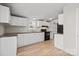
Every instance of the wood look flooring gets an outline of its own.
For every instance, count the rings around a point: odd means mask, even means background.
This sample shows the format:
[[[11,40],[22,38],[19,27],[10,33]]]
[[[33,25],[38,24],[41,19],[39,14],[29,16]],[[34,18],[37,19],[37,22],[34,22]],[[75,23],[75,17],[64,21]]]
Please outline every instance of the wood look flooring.
[[[53,40],[49,40],[47,41],[41,42],[30,45],[18,48],[18,50],[17,55],[20,56],[70,56],[72,55],[68,54],[61,50],[54,47],[54,43]]]

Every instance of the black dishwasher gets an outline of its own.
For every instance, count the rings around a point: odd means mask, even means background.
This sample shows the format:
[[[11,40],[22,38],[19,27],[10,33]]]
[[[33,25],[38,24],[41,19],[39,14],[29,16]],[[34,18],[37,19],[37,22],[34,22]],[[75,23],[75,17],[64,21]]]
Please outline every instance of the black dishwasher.
[[[50,32],[45,32],[44,31],[45,35],[44,38],[45,36],[45,41],[50,40]]]

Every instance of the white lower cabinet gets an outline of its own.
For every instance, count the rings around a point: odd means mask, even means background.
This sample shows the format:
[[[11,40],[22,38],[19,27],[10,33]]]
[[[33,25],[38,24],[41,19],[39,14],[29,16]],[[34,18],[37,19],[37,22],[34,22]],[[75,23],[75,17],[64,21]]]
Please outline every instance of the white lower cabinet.
[[[54,44],[56,48],[63,49],[63,34],[55,34],[54,37]]]
[[[65,14],[59,14],[58,17],[58,24],[63,25],[64,15]]]
[[[0,38],[0,56],[16,56],[17,48],[17,37],[4,37]]]
[[[28,45],[39,42],[44,41],[44,33],[42,32],[40,33],[30,33],[22,34],[18,34],[18,47],[20,47]]]

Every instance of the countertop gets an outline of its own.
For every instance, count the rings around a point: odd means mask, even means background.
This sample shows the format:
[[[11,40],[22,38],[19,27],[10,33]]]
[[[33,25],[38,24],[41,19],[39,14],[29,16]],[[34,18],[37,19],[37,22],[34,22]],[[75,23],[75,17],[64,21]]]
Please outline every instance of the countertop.
[[[35,33],[43,33],[41,32],[23,32],[19,33],[6,33],[2,36],[0,36],[1,37],[8,37],[17,36],[19,34],[24,34]]]

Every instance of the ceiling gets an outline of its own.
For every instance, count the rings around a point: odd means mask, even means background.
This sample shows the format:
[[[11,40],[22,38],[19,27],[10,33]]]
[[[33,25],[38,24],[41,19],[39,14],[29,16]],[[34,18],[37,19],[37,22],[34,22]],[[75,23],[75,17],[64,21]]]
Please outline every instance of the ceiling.
[[[68,4],[64,3],[3,3],[3,5],[10,7],[10,10],[12,14],[21,16],[30,18],[34,18],[37,17],[35,18],[40,19],[49,20],[49,18],[54,18],[52,19],[57,18],[58,14],[63,13],[63,7]]]

